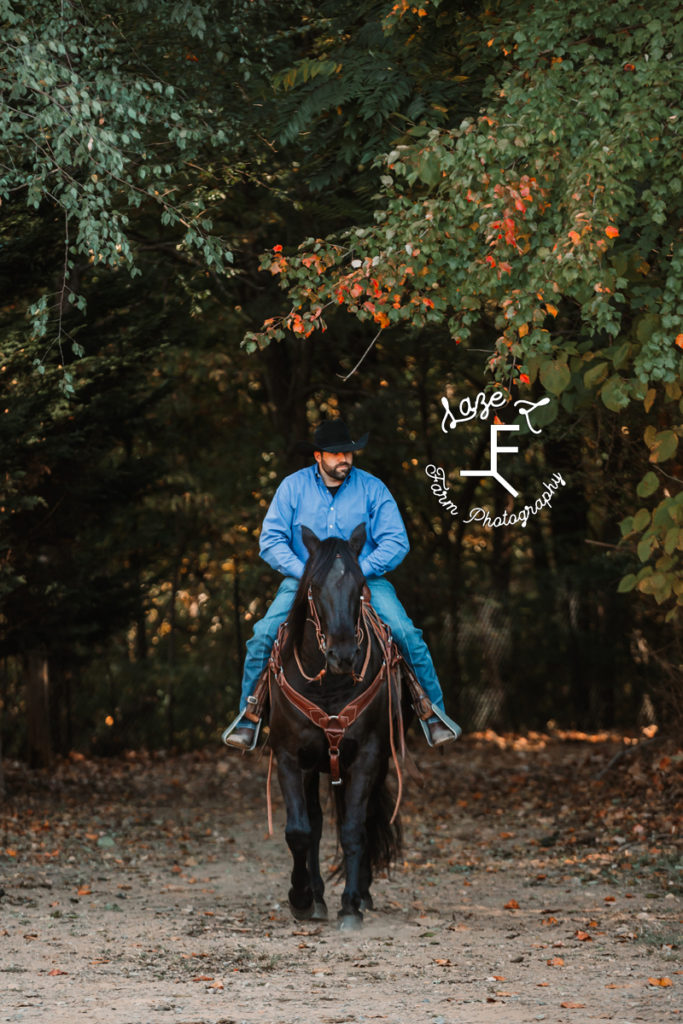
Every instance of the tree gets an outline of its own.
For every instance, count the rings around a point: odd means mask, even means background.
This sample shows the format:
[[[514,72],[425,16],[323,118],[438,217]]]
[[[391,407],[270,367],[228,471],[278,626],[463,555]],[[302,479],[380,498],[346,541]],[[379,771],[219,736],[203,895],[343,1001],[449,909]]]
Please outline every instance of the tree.
[[[449,128],[421,117],[382,160],[381,191],[373,223],[352,227],[329,238],[307,238],[291,253],[278,244],[262,258],[262,266],[279,277],[292,305],[286,314],[268,318],[260,331],[247,333],[245,344],[252,352],[291,331],[307,336],[326,327],[325,318],[339,306],[375,327],[375,337],[397,325],[446,325],[455,344],[466,343],[483,327],[494,335],[487,366],[492,384],[509,389],[539,384],[559,399],[546,421],[560,409],[572,414],[597,399],[617,416],[632,402],[640,403],[649,419],[643,434],[651,467],[639,485],[639,497],[660,499],[654,509],[644,507],[622,523],[627,541],[636,541],[642,569],[623,578],[622,590],[635,586],[675,610],[683,601],[680,579],[682,498],[674,464],[681,430],[676,415],[681,403],[680,362],[683,339],[678,304],[683,275],[680,239],[683,205],[680,170],[681,78],[674,51],[682,16],[676,0],[661,5],[654,17],[633,0],[614,0],[609,18],[587,1],[561,7],[551,2],[529,5],[503,0],[482,16],[479,62],[493,50],[499,59],[487,83],[480,112]],[[385,26],[389,33],[408,27],[415,38],[450,16],[437,2],[417,8],[397,3]]]

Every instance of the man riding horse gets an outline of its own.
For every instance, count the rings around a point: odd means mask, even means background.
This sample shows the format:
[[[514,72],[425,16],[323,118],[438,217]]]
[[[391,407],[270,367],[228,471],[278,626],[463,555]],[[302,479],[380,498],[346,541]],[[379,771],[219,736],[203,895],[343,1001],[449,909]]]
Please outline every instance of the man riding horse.
[[[439,745],[459,737],[461,728],[446,715],[441,687],[429,651],[420,630],[412,623],[385,574],[400,564],[410,547],[398,506],[387,488],[377,477],[353,466],[354,453],[366,445],[368,434],[353,442],[344,421],[336,419],[323,422],[315,431],[313,443],[304,441],[302,447],[314,456],[315,464],[288,476],[280,483],[265,517],[260,538],[260,554],[269,565],[284,575],[277,594],[247,643],[239,714],[222,736],[228,745],[244,750],[255,747],[264,702],[253,695],[268,660],[279,628],[289,614],[308,555],[301,529],[306,526],[320,539],[337,536],[347,540],[360,521],[365,524],[366,538],[358,559],[366,580],[374,610],[388,626],[404,660],[413,673],[412,694],[429,745]]]

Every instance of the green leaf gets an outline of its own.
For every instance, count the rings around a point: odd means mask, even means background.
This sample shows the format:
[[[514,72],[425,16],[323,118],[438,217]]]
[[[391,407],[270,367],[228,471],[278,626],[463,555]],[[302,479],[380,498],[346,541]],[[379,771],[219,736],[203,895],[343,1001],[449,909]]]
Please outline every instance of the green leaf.
[[[678,436],[672,429],[656,433],[653,443],[650,446],[651,449],[649,459],[652,462],[658,464],[665,461],[670,458],[676,453],[678,446]]]
[[[634,531],[634,516],[629,516],[620,521],[619,527],[623,538]]]
[[[637,547],[637,554],[640,561],[644,562],[649,559],[655,538],[649,531],[640,541]]]
[[[417,170],[418,176],[423,182],[429,186],[435,186],[441,181],[442,175],[440,162],[433,152],[427,151],[418,158]]]
[[[606,378],[608,371],[608,362],[602,361],[591,367],[585,374],[583,379],[585,387],[589,389],[595,387],[599,384]]]
[[[637,495],[642,498],[649,496],[659,487],[659,477],[653,471],[649,471],[641,480],[636,489]]]
[[[548,360],[541,365],[540,372],[540,378],[541,382],[547,390],[556,395],[560,395],[564,391],[571,381],[571,372],[567,363],[561,360]]]
[[[651,514],[649,510],[642,507],[636,514],[633,520],[633,530],[640,532],[646,528],[650,524],[651,518]]]
[[[662,573],[654,573],[640,581],[637,586],[641,592],[654,596],[658,604],[662,603],[671,595],[672,589],[672,583],[668,576]]]
[[[617,588],[617,593],[626,593],[631,591],[636,587],[637,578],[635,574],[631,573],[626,575],[621,579]]]
[[[627,389],[627,382],[618,375],[612,375],[603,386],[601,392],[601,398],[605,406],[612,411],[618,412],[629,404],[629,397]]]

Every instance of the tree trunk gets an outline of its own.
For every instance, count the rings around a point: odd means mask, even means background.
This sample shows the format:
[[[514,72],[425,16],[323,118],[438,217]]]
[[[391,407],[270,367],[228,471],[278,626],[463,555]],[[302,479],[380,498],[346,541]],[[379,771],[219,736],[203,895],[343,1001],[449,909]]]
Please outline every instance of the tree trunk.
[[[24,665],[26,685],[28,760],[30,766],[36,768],[48,768],[52,762],[52,749],[49,710],[49,674],[48,661],[44,654],[30,652],[24,659]]]

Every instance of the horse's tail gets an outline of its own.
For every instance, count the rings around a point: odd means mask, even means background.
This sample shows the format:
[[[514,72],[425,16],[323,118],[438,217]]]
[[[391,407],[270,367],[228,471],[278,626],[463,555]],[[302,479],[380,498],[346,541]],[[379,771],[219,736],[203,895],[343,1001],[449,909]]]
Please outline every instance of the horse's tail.
[[[392,822],[395,805],[395,800],[385,780],[380,780],[374,788],[369,797],[366,824],[367,852],[373,872],[390,867],[402,854],[402,831],[399,816]],[[344,786],[332,787],[335,797],[338,841],[340,841],[340,824],[344,819]]]

